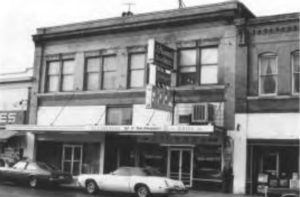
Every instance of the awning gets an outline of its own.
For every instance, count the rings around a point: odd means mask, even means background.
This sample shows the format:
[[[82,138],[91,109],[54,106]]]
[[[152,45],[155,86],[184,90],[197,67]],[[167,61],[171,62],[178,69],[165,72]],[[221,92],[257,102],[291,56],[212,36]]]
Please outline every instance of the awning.
[[[19,134],[18,133],[17,131],[5,130],[0,130],[0,142],[4,142],[8,139]]]
[[[86,133],[90,132],[97,133],[118,133],[137,134],[160,133],[181,134],[210,134],[215,131],[215,127],[212,125],[175,125],[153,126],[143,126],[121,125],[88,125],[80,126],[82,125],[76,126],[62,126],[40,125],[7,125],[5,129],[12,131],[19,131],[30,132],[39,134],[53,132],[63,133],[67,134],[68,133],[72,134],[77,133]]]

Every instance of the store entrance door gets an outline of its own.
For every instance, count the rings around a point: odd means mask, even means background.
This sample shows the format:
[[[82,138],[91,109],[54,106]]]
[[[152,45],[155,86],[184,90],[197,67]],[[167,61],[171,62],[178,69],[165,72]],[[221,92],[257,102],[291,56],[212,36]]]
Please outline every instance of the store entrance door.
[[[168,155],[168,169],[167,167],[168,177],[169,177],[173,179],[181,180],[188,187],[192,187],[193,164],[193,149],[189,148],[169,148]]]
[[[62,169],[64,172],[68,172],[72,174],[74,176],[81,174],[82,164],[82,145],[76,145],[67,144],[63,145],[62,164]]]

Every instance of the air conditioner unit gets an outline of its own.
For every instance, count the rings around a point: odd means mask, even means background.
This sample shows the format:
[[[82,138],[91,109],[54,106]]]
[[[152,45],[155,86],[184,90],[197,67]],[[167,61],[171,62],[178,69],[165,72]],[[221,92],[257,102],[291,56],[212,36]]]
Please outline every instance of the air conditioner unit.
[[[199,104],[193,105],[192,118],[192,122],[195,123],[204,123],[213,122],[214,120],[214,108],[213,104],[206,103],[203,103]]]

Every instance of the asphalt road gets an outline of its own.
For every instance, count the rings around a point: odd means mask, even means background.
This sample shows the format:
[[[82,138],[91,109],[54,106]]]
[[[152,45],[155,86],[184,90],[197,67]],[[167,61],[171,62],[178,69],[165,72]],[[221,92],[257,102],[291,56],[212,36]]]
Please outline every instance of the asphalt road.
[[[0,186],[0,197],[90,197],[92,196],[85,193],[84,192],[84,191],[74,189],[58,188],[43,188],[33,189],[23,186],[1,183]],[[125,195],[116,194],[108,194],[100,193],[94,196],[95,197],[122,197]],[[126,195],[128,197],[133,197],[133,195],[129,195],[129,196]]]

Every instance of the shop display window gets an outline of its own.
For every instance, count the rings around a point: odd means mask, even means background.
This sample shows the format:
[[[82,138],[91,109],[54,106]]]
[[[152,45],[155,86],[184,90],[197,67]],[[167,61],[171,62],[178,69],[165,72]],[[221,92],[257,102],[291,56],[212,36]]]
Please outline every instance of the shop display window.
[[[221,146],[212,146],[214,145],[208,146],[201,145],[196,147],[195,146],[194,155],[194,168],[193,175],[195,180],[200,179],[220,179],[221,177]]]
[[[150,144],[148,145],[143,145],[140,149],[140,166],[143,167],[151,167],[159,171],[162,175],[166,175],[167,153],[165,148]]]
[[[256,149],[259,160],[258,160],[256,165],[258,166],[257,187],[257,192],[264,192],[258,189],[262,186],[267,186],[271,189],[282,188],[288,189],[289,188],[294,188],[293,183],[299,180],[298,173],[299,175],[298,168],[299,163],[298,160],[298,152],[297,147],[275,147],[261,147]],[[267,183],[261,181],[262,173],[267,178]]]

